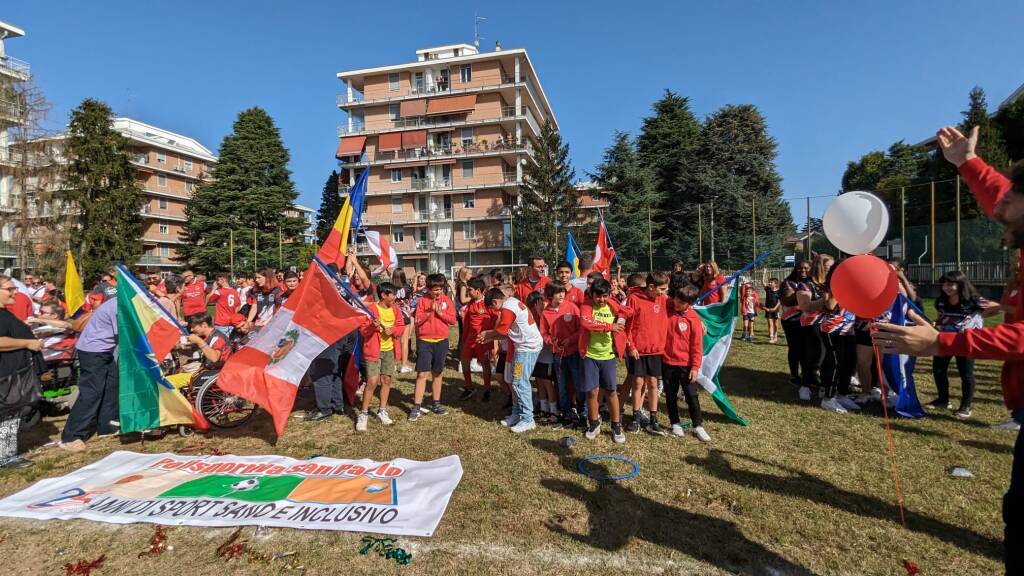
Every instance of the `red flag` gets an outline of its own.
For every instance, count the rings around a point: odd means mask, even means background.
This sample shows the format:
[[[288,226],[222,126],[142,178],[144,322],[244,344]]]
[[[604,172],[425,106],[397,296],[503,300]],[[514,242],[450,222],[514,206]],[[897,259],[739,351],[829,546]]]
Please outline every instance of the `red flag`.
[[[615,251],[611,245],[604,221],[602,220],[600,224],[591,270],[602,273],[607,278],[610,274],[611,266],[615,256]]]
[[[387,273],[387,271],[398,265],[398,257],[396,252],[387,240],[386,236],[376,231],[366,230],[364,233],[370,250],[377,256],[380,261],[380,266],[372,271],[372,275],[376,276]]]
[[[368,317],[348,304],[339,294],[333,282],[325,273],[319,264],[313,261],[296,291],[249,344],[230,357],[221,372],[217,385],[223,390],[254,402],[268,411],[272,416],[277,434],[281,435],[293,406],[298,384],[313,360],[327,347],[369,321]]]

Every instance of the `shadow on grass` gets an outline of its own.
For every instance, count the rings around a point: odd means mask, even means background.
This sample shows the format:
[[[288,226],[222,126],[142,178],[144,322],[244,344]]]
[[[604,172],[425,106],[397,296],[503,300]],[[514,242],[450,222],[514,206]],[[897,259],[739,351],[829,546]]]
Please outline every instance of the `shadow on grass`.
[[[961,440],[957,442],[962,446],[984,450],[998,454],[1013,454],[1013,446],[1008,444],[1003,444],[973,440]]]
[[[581,483],[546,478],[540,482],[546,489],[578,500],[588,508],[589,532],[582,534],[571,532],[555,522],[548,522],[546,527],[553,532],[597,549],[614,552],[624,549],[633,538],[675,550],[712,564],[729,573],[753,576],[781,574],[794,575],[810,575],[811,571],[782,557],[758,543],[746,538],[735,524],[719,518],[698,514],[666,505],[636,493],[625,484],[617,482],[600,482],[594,490],[587,486],[590,482],[581,477]],[[576,459],[569,450],[550,440],[535,439],[530,441],[533,447],[559,457],[561,466],[576,473]],[[596,474],[608,474],[607,470],[598,465],[593,468]]]
[[[803,499],[862,516],[892,522],[900,517],[898,506],[873,496],[851,492],[802,471],[780,464],[741,454],[712,449],[706,458],[689,456],[684,459],[688,464],[702,467],[716,477],[735,484],[768,493]],[[995,559],[1002,558],[1002,546],[1000,542],[974,532],[906,509],[907,529],[926,534],[971,552]],[[726,459],[726,455],[779,469],[788,475],[775,475],[736,468]]]

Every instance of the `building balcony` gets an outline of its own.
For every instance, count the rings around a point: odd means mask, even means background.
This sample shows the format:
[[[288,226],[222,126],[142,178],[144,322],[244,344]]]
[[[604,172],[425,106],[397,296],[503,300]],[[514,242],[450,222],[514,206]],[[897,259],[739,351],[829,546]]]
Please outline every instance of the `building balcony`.
[[[379,152],[375,154],[364,153],[358,161],[354,162],[339,161],[340,166],[344,168],[351,168],[372,165],[386,166],[393,163],[450,159],[468,159],[507,154],[517,154],[526,153],[533,156],[533,148],[530,142],[505,141],[499,139],[492,144],[482,141],[465,146],[460,144],[444,147],[434,147],[407,149]]]
[[[368,213],[364,215],[362,224],[366,226],[420,226],[430,224],[440,224],[464,222],[468,220],[475,222],[506,220],[510,214],[508,208],[503,206],[495,206],[485,214],[468,216],[462,215],[455,217],[452,209],[440,209],[421,211],[397,213]]]
[[[353,120],[351,125],[346,121],[337,125],[337,133],[339,137],[350,135],[374,135],[399,130],[423,128],[433,129],[444,128],[457,128],[484,125],[505,121],[523,120],[530,122],[533,114],[524,105],[522,113],[517,115],[514,106],[507,106],[502,108],[500,116],[488,118],[469,120],[465,118],[454,120],[446,116],[424,116],[382,120],[368,124],[363,120]],[[535,129],[535,133],[539,135],[539,131]],[[536,126],[535,122],[530,126]]]
[[[12,124],[21,124],[27,122],[25,106],[21,103],[9,100],[0,99],[0,121],[6,122]]]
[[[2,56],[0,59],[0,73],[13,76],[26,81],[31,74],[30,66],[27,62],[8,56]]]
[[[528,75],[521,74],[518,83],[513,75],[503,74],[499,83],[463,88],[452,88],[450,82],[436,82],[432,85],[413,85],[408,92],[380,98],[366,99],[363,94],[355,90],[350,93],[339,94],[336,99],[337,105],[341,108],[368,106],[383,103],[397,102],[402,100],[436,96],[445,96],[463,94],[469,94],[498,89],[526,85],[530,83]]]
[[[199,170],[194,167],[191,172],[185,170],[184,166],[173,166],[163,163],[151,162],[148,156],[143,154],[133,154],[131,160],[132,164],[141,168],[145,171],[159,172],[193,180],[203,180],[208,181],[213,179],[209,173],[209,168],[205,171]]]

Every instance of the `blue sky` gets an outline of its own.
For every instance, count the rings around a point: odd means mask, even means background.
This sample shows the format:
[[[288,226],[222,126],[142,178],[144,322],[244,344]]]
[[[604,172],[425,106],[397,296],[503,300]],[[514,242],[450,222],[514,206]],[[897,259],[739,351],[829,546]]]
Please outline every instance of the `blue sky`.
[[[66,124],[68,112],[85,96],[105,100],[118,112],[196,138],[215,152],[238,112],[256,104],[268,110],[281,130],[302,204],[317,208],[324,180],[334,167],[335,127],[344,117],[334,104],[341,87],[336,71],[411,61],[417,48],[472,40],[474,11],[484,17],[481,47],[490,51],[498,39],[507,48],[527,48],[570,147],[578,177],[594,167],[616,128],[634,133],[666,87],[690,98],[694,111],[702,116],[725,104],[751,103],[759,106],[780,146],[778,164],[787,198],[834,194],[847,161],[899,139],[918,142],[943,124],[957,122],[973,85],[983,86],[993,107],[1022,83],[1024,3],[1009,1],[965,4],[950,1],[864,2],[616,2],[594,1],[445,2],[213,1],[86,1],[6,2],[0,19],[26,29],[27,37],[8,41],[8,54],[28,61],[51,103],[54,126]],[[798,223],[806,213],[801,200],[792,210]],[[828,199],[813,202],[811,210],[819,216]]]

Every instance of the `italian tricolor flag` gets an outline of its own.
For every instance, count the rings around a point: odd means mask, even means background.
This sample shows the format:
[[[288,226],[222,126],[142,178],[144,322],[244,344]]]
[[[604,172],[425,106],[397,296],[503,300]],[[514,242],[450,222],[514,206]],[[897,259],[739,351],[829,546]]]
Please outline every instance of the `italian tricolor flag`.
[[[164,426],[184,424],[203,429],[207,427],[203,418],[196,413],[188,399],[165,378],[160,366],[181,336],[187,333],[168,311],[164,309],[137,279],[124,266],[118,265],[117,321],[118,326],[119,412],[120,429],[122,433],[154,429]]]
[[[703,341],[703,360],[697,382],[710,394],[721,411],[730,419],[742,425],[747,425],[747,421],[738,415],[726,396],[719,383],[719,373],[727,357],[733,336],[738,310],[738,288],[735,283],[726,302],[694,307],[701,319],[705,330]]]

